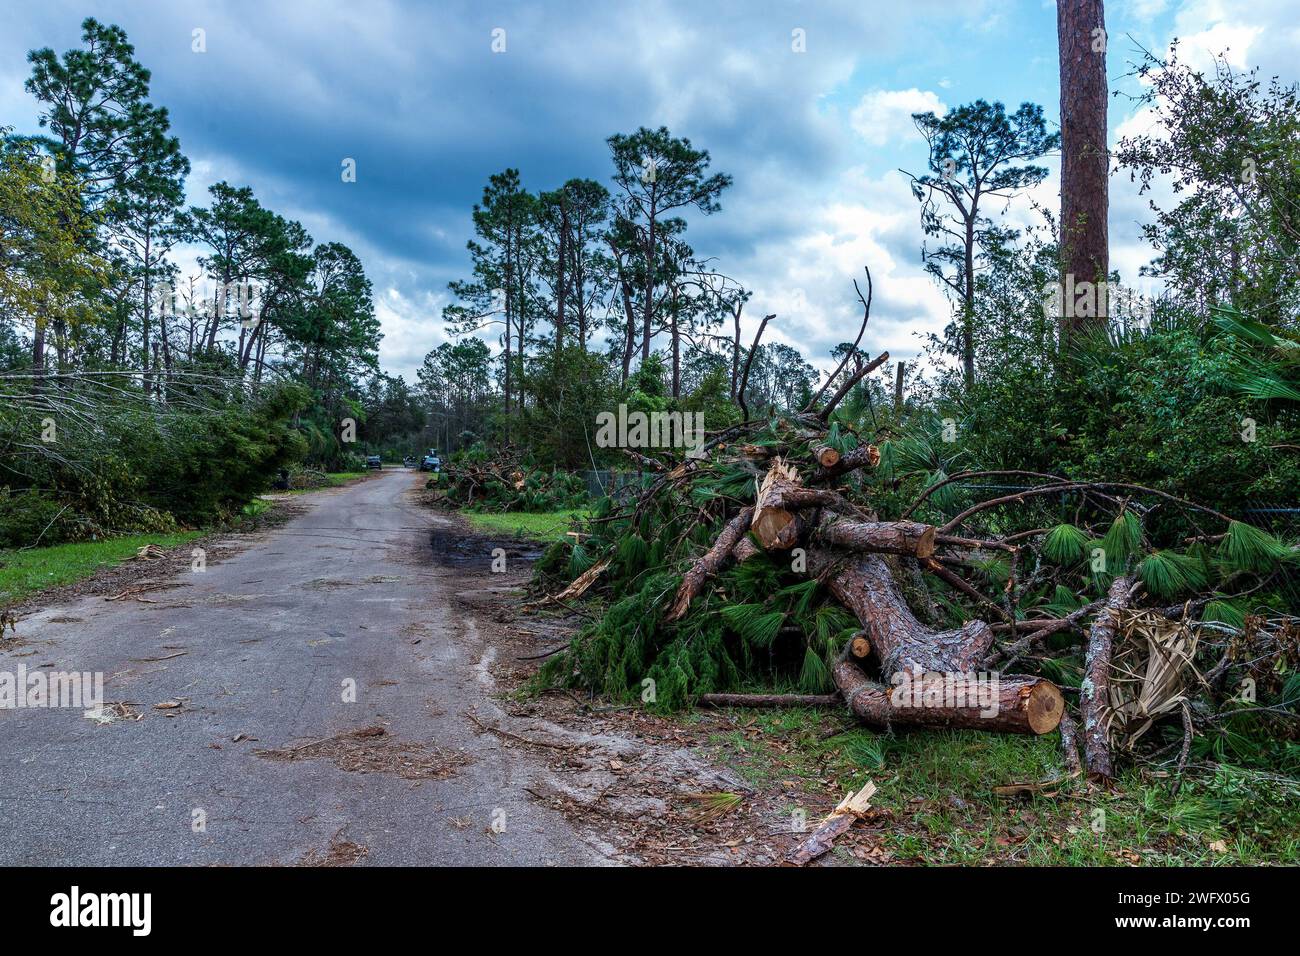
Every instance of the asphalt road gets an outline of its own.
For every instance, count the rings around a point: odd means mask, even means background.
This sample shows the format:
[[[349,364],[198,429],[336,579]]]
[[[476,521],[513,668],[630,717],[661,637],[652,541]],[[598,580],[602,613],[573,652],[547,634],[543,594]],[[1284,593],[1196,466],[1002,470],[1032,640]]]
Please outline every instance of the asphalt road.
[[[540,770],[523,751],[480,731],[465,714],[493,714],[476,629],[459,615],[449,595],[466,586],[464,571],[437,564],[428,543],[436,516],[405,500],[416,476],[399,469],[351,486],[307,495],[305,513],[202,572],[182,571],[170,588],[111,603],[96,595],[31,614],[18,625],[23,646],[0,654],[0,671],[42,667],[105,673],[105,699],[129,704],[126,718],[103,723],[70,708],[0,710],[0,865],[168,865],[346,863],[365,865],[565,865],[603,862],[562,817],[535,803],[524,789]],[[355,683],[355,702],[345,701],[348,680]],[[160,711],[155,705],[173,701],[182,706]]]

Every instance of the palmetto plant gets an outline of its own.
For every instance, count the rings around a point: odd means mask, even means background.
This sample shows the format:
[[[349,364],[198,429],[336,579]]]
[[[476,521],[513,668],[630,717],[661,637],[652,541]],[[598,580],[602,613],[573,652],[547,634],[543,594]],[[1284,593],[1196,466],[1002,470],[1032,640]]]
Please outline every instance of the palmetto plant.
[[[1300,331],[1267,325],[1247,318],[1232,307],[1217,307],[1214,311],[1215,322],[1223,333],[1223,339],[1234,360],[1232,385],[1243,393],[1257,399],[1300,402]]]

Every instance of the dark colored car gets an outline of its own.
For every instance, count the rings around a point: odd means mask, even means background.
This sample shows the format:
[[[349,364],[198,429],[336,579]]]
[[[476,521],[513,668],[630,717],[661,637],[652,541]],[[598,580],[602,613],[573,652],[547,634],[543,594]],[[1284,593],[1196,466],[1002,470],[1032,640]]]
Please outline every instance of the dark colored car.
[[[380,456],[376,455],[371,455],[366,457],[366,468],[382,470],[382,461]]]
[[[439,472],[441,464],[440,459],[436,456],[430,455],[426,455],[422,460],[419,467],[419,471],[424,471]]]

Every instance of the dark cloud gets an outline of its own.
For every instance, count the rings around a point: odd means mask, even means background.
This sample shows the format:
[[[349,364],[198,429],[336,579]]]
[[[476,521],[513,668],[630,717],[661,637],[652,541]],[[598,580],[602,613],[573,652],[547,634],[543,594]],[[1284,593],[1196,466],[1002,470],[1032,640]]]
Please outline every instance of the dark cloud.
[[[869,92],[896,90],[951,103],[981,95],[1054,104],[1054,19],[1050,6],[1030,0],[914,0],[906,4],[721,0],[500,3],[335,0],[331,2],[148,2],[105,4],[57,1],[7,11],[7,34],[1,39],[0,120],[30,127],[36,110],[21,91],[25,49],[47,45],[61,51],[77,44],[81,18],[88,14],[124,26],[153,76],[153,99],[170,109],[176,131],[195,166],[189,189],[196,203],[217,177],[251,185],[268,206],[302,221],[318,239],[352,243],[374,279],[386,334],[384,361],[407,374],[425,350],[442,340],[438,316],[448,280],[464,274],[470,210],[489,174],[517,165],[531,189],[551,188],[570,176],[608,177],[607,135],[661,123],[710,151],[716,167],[736,177],[720,215],[691,224],[692,242],[756,291],[756,315],[765,299],[784,309],[781,334],[813,354],[853,334],[859,311],[849,282],[867,258],[882,276],[880,328],[894,335],[939,322],[947,306],[919,272],[916,209],[894,167],[916,161],[915,145],[872,129],[870,140],[853,130],[853,111]],[[357,183],[340,181],[342,159],[357,161]],[[195,29],[205,30],[206,53],[191,51]],[[505,53],[492,53],[493,30],[504,29]],[[805,53],[791,50],[795,29],[804,31]],[[802,289],[801,312],[788,311],[795,289]]]

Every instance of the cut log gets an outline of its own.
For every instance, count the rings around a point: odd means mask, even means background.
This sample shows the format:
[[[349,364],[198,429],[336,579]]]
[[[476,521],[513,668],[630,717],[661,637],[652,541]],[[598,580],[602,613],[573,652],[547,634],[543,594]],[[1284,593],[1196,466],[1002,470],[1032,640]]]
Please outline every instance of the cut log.
[[[839,451],[828,445],[818,445],[811,450],[814,458],[822,468],[832,468],[840,461],[841,455]]]
[[[880,462],[880,451],[875,445],[862,445],[840,458],[833,466],[819,468],[811,480],[811,484],[822,484],[848,473],[861,468],[877,468]]]
[[[837,838],[851,828],[854,822],[862,818],[870,808],[869,801],[876,791],[874,784],[867,782],[858,792],[850,791],[810,837],[797,847],[786,861],[786,865],[804,866],[828,852]]]
[[[870,641],[864,636],[860,634],[853,637],[849,645],[850,652],[852,656],[860,660],[866,658],[870,655],[871,647]]]
[[[1094,621],[1090,630],[1083,677],[1080,689],[1080,706],[1083,723],[1085,766],[1090,780],[1105,781],[1113,776],[1109,740],[1110,708],[1110,678],[1111,660],[1119,613],[1128,605],[1131,582],[1129,578],[1121,576],[1113,582],[1108,592],[1105,608]]]
[[[734,548],[744,537],[754,512],[753,508],[744,508],[727,524],[713,545],[685,574],[667,616],[667,621],[676,621],[684,616],[691,602],[698,594],[707,580],[719,571],[732,554]]]
[[[1040,735],[1057,728],[1065,709],[1061,691],[1049,680],[1028,676],[1003,676],[996,673],[899,673],[890,689],[868,679],[856,662],[839,661],[832,672],[836,684],[852,712],[869,725],[880,727],[958,728]]]
[[[838,706],[842,704],[839,694],[813,695],[785,694],[747,694],[715,693],[701,695],[697,701],[702,705],[721,707],[752,707],[757,708]]]
[[[814,532],[819,542],[853,551],[893,553],[925,558],[933,554],[935,546],[935,527],[923,523],[911,521],[891,522],[870,522],[849,519],[837,513],[827,511]]]

